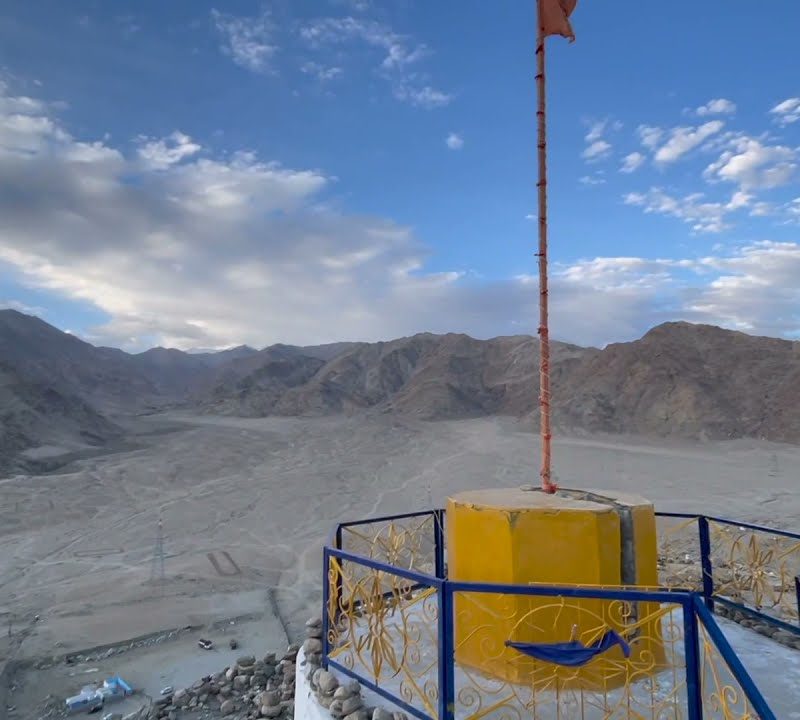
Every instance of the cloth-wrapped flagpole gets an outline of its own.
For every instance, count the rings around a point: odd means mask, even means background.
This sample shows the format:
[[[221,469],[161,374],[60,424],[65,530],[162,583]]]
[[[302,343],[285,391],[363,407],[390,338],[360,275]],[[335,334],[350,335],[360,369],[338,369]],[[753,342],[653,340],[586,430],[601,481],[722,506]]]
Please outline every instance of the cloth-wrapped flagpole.
[[[537,85],[538,157],[538,212],[539,246],[538,250],[540,313],[538,332],[540,343],[540,385],[539,398],[541,417],[540,430],[542,449],[541,480],[543,492],[554,494],[558,488],[551,478],[551,419],[550,372],[549,363],[550,355],[548,309],[547,249],[547,180],[546,147],[545,39],[551,35],[560,35],[574,41],[575,37],[568,18],[575,9],[578,0],[537,0],[537,41],[536,48],[537,68],[536,81]]]

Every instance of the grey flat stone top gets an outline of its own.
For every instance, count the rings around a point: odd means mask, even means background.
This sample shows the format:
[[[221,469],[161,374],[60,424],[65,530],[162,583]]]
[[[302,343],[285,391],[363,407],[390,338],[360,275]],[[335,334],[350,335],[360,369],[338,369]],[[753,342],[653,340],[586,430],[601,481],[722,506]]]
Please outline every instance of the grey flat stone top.
[[[533,490],[517,488],[492,488],[467,491],[452,495],[450,499],[458,504],[502,510],[542,509],[547,510],[575,510],[599,512],[613,511],[616,506],[634,506],[651,505],[649,501],[639,496],[608,490],[589,490],[561,489],[554,495],[547,494],[537,489]]]

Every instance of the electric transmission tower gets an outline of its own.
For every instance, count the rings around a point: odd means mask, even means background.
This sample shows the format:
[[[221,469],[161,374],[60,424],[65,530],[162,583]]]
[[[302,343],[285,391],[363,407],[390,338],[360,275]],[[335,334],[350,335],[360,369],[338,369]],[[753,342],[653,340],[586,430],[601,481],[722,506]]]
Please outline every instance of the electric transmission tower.
[[[150,579],[150,583],[159,583],[162,587],[162,593],[165,580],[165,566],[163,526],[161,517],[159,517],[157,527],[157,532],[152,560]]]

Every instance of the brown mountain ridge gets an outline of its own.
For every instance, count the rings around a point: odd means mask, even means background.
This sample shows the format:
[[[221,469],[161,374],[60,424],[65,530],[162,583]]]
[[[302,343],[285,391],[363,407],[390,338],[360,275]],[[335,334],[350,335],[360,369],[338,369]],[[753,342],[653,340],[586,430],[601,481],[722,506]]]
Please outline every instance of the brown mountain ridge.
[[[248,416],[307,416],[376,411],[400,413],[429,421],[500,415],[537,418],[538,340],[525,335],[478,340],[462,334],[419,334],[386,342],[299,347],[277,344],[258,351],[244,347],[218,353],[188,353],[160,348],[133,355],[115,349],[94,347],[35,318],[8,310],[0,312],[0,352],[7,406],[0,418],[0,467],[9,465],[2,460],[34,446],[53,444],[48,435],[90,438],[92,445],[115,433],[114,417],[176,407],[207,413]],[[552,386],[554,423],[565,430],[713,440],[746,436],[790,443],[800,441],[800,343],[674,321],[656,327],[639,340],[596,349],[555,342],[552,349]]]

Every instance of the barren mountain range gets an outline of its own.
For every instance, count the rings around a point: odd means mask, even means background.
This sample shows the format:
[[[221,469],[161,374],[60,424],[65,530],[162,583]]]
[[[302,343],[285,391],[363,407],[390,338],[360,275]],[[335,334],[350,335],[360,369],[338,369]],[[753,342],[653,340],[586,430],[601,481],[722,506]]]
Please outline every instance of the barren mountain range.
[[[426,420],[453,419],[498,414],[537,418],[538,340],[527,336],[500,337],[484,341],[457,334],[422,334],[380,343],[344,343],[307,347],[275,345],[259,350],[243,346],[217,353],[190,353],[158,347],[139,354],[91,345],[38,319],[12,310],[0,310],[0,471],[21,468],[44,447],[73,448],[101,446],[123,435],[117,423],[126,416],[180,407],[198,412],[248,416],[353,413],[369,409],[408,414]],[[665,323],[635,342],[612,344],[601,350],[553,343],[552,374],[553,409],[555,425],[568,430],[706,439],[753,437],[789,442],[800,442],[800,343],[684,323]]]

